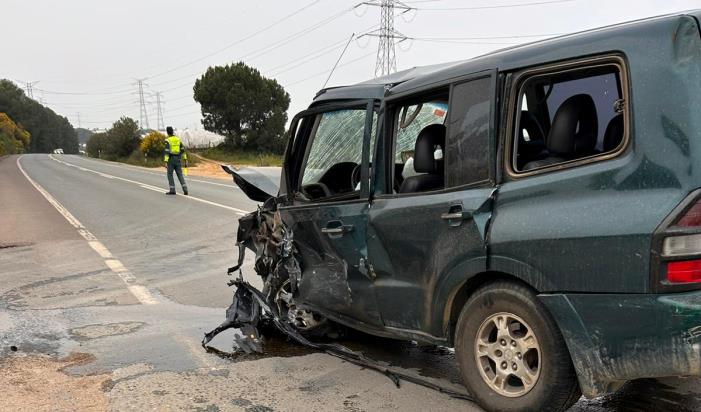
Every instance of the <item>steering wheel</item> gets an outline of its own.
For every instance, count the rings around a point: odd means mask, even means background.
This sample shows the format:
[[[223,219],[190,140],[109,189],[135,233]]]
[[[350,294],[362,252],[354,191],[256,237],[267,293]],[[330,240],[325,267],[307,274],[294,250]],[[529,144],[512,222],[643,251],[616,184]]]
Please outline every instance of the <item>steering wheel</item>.
[[[361,165],[359,164],[354,167],[354,168],[351,174],[351,187],[354,191],[356,187],[357,187],[361,180]]]
[[[311,200],[324,197],[327,197],[331,195],[329,188],[325,184],[321,183],[311,183],[306,185],[302,186],[301,190],[304,195]]]

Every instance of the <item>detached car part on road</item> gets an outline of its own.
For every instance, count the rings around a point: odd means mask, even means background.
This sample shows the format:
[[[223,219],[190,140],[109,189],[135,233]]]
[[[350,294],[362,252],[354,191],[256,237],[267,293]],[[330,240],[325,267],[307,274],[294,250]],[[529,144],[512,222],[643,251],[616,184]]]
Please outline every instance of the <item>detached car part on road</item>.
[[[293,118],[279,190],[258,187],[249,178],[235,174],[235,180],[252,199],[266,203],[260,211],[240,219],[239,244],[256,252],[256,270],[264,279],[267,302],[288,308],[288,323],[308,332],[330,321],[376,335],[454,347],[466,387],[486,410],[565,410],[581,395],[592,397],[612,392],[628,380],[646,377],[701,376],[701,36],[698,28],[701,10],[624,24],[507,49],[459,63],[413,69],[352,86],[321,90],[308,110]],[[249,227],[263,212],[274,230],[264,233]]]

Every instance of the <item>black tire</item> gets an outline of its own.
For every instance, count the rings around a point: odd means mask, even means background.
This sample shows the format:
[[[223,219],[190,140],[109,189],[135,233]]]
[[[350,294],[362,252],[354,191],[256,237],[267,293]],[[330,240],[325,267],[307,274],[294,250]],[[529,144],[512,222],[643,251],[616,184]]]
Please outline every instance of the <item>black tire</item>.
[[[455,350],[464,383],[470,393],[486,411],[564,411],[574,404],[581,395],[575,371],[563,337],[551,316],[538,300],[534,292],[526,286],[514,282],[500,281],[483,286],[474,292],[460,313],[456,329]],[[540,373],[531,388],[521,395],[504,396],[490,386],[482,374],[482,370],[490,370],[480,365],[491,365],[489,358],[482,355],[478,362],[475,346],[478,332],[488,330],[491,324],[487,321],[494,316],[503,313],[513,314],[522,319],[535,336],[538,344],[538,351],[531,350],[529,357],[536,353],[538,360],[534,361]],[[520,382],[525,391],[526,385],[516,378],[517,387]],[[506,353],[497,350],[501,355],[504,360]],[[501,338],[495,344],[501,344]],[[512,351],[508,351],[511,360]],[[495,367],[502,367],[503,363]]]

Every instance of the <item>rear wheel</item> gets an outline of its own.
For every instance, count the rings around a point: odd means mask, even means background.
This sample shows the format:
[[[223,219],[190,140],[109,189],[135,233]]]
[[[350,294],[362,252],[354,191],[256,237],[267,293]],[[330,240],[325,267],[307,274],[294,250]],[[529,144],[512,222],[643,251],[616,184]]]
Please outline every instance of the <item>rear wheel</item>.
[[[552,318],[538,300],[534,292],[525,286],[511,282],[499,281],[482,287],[472,295],[462,310],[458,320],[455,343],[456,354],[465,385],[469,391],[487,411],[563,411],[570,407],[581,395],[573,366],[563,338]]]

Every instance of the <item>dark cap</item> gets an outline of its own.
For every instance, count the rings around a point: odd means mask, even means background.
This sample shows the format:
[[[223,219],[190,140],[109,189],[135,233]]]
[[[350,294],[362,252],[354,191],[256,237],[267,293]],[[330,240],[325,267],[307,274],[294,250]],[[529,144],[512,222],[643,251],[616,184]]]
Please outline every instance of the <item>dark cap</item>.
[[[169,125],[166,129],[167,134],[169,135],[173,135],[173,128],[170,126]]]

